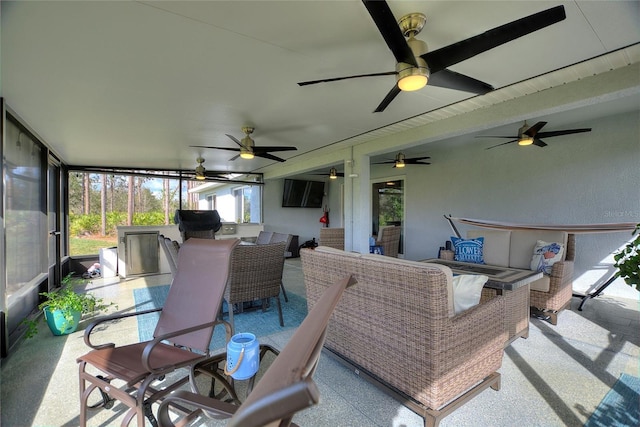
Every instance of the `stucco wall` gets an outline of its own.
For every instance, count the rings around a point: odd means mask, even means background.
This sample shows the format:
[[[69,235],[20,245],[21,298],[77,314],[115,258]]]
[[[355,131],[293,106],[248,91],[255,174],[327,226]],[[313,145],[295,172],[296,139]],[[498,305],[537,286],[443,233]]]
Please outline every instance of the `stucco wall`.
[[[547,147],[518,147],[515,143],[486,151],[495,141],[477,139],[463,146],[452,147],[443,142],[428,143],[425,154],[432,157],[430,166],[409,166],[401,172],[386,165],[374,165],[371,169],[371,180],[401,176],[405,177],[405,258],[415,260],[437,256],[437,251],[451,235],[452,231],[443,215],[527,223],[580,224],[622,222],[640,222],[640,118],[637,113],[626,113],[588,122],[576,123],[570,127],[592,127],[592,132],[546,139]],[[612,254],[632,237],[629,233],[578,235],[574,283],[574,290],[585,291],[606,280],[612,271]],[[280,209],[282,180],[272,180],[265,185],[265,229],[284,228],[307,239],[318,234],[321,209]],[[329,184],[329,202],[332,217],[341,216],[338,211],[340,191],[335,191],[344,180],[340,179]],[[618,280],[607,292],[636,299],[639,293]],[[466,231],[465,226],[459,226],[461,233]]]

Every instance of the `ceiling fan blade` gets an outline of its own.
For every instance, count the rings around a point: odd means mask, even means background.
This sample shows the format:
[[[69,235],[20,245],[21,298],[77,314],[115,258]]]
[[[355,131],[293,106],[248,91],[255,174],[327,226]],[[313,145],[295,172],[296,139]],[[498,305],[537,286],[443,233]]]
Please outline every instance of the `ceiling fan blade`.
[[[239,151],[239,149],[238,148],[224,147],[206,146],[201,146],[197,145],[195,146],[189,146],[193,148],[198,148],[217,149],[231,151]]]
[[[534,140],[532,144],[533,145],[540,147],[544,147],[548,145],[545,142],[538,138],[534,138]]]
[[[431,74],[428,81],[428,85],[458,90],[482,95],[494,90],[494,87],[487,83],[478,80],[468,76],[445,69],[443,69],[436,73]]]
[[[579,129],[573,129],[563,130],[553,131],[538,133],[537,136],[542,137],[550,137],[559,136],[578,133],[590,132],[592,128],[583,128]]]
[[[517,142],[517,139],[515,139],[513,140],[499,144],[489,147],[486,149],[491,149],[497,147],[508,144],[515,142]]]
[[[282,146],[254,146],[252,149],[255,154],[260,153],[265,153],[275,151],[294,151],[298,149],[296,147]]]
[[[519,138],[516,136],[504,136],[486,135],[481,135],[479,136],[474,136],[477,138]]]
[[[479,35],[467,39],[421,55],[428,64],[432,74],[486,51],[566,19],[566,15],[563,6],[557,6],[503,25],[487,31]]]
[[[395,160],[391,160],[389,161],[377,162],[371,164],[394,164],[395,162]]]
[[[383,100],[374,111],[374,113],[377,112],[381,112],[385,110],[386,108],[401,91],[397,85],[397,83],[388,93]]]
[[[229,159],[229,161],[233,161],[240,157],[240,154],[238,154],[233,157]]]
[[[411,164],[415,164],[420,163],[421,160],[430,159],[430,157],[419,157],[415,158],[406,158],[404,159],[405,163]],[[427,164],[429,163],[424,163]]]
[[[277,161],[280,162],[285,162],[286,160],[271,154],[267,153],[263,153],[255,152],[254,150],[254,155],[257,157],[259,157]]]
[[[237,144],[241,147],[242,147],[242,144],[238,139],[231,135],[227,134],[224,134],[231,139]]]
[[[390,72],[385,72],[365,74],[356,75],[340,77],[332,78],[317,80],[301,82],[297,83],[299,86],[303,86],[336,81],[351,79],[366,77],[372,77],[392,75],[397,75],[397,71],[388,71]]]
[[[381,1],[363,0],[363,4],[367,9],[383,38],[396,59],[396,62],[401,62],[409,64],[415,67],[418,66],[413,53],[406,41],[404,36],[401,31],[397,21],[385,0]]]
[[[538,134],[539,136],[538,131],[547,124],[547,122],[543,122],[541,121],[530,127],[523,133],[527,135],[533,137]]]
[[[225,174],[217,172],[209,171],[205,171],[204,173],[205,177],[212,178],[225,179],[229,179]]]
[[[321,176],[329,176],[331,175],[327,173],[323,173],[321,174],[312,174],[310,175]],[[340,177],[344,177],[346,175],[343,173],[338,172],[337,171],[336,176]]]

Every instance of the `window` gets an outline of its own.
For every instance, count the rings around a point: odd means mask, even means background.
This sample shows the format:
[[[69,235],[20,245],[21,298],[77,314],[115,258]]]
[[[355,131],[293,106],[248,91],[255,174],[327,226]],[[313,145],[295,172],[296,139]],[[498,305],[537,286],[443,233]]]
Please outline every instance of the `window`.
[[[4,168],[5,190],[6,280],[7,305],[10,306],[19,296],[22,291],[26,291],[40,275],[47,272],[47,215],[46,199],[42,196],[46,179],[43,157],[44,147],[29,134],[11,120],[7,120],[6,137],[4,148]]]
[[[69,235],[70,255],[89,255],[99,253],[99,248],[117,246],[117,226],[138,225],[145,226],[174,224],[174,214],[181,204],[181,200],[186,198],[187,190],[192,183],[191,181],[180,183],[180,179],[156,177],[151,174],[120,174],[73,171],[69,173]],[[186,199],[183,209],[197,209],[196,203]]]
[[[237,222],[250,223],[261,223],[261,187],[257,186],[244,186],[234,190],[235,208],[236,217],[240,220]]]
[[[207,210],[215,210],[217,209],[216,200],[216,196],[214,195],[208,195],[206,196],[207,204]]]
[[[198,200],[197,209],[216,209],[218,212],[223,222],[252,223],[262,223],[262,190],[261,177],[255,174],[246,176],[237,174],[232,176],[233,182],[211,182],[197,183],[194,187],[189,190],[190,195]]]

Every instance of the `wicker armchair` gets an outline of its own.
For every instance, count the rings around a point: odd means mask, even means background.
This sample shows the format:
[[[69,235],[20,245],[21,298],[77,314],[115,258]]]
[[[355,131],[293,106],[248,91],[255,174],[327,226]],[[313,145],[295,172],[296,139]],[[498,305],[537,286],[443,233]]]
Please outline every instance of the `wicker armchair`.
[[[227,302],[230,324],[234,326],[234,304],[239,304],[239,309],[242,310],[242,303],[262,300],[262,311],[266,310],[268,299],[272,297],[276,299],[279,315],[280,325],[284,327],[281,304],[279,297],[283,275],[285,242],[271,244],[259,245],[239,245],[233,251],[231,258],[231,265],[229,277],[223,298]]]
[[[557,325],[558,314],[563,310],[570,306],[572,296],[574,264],[575,256],[575,234],[567,234],[566,252],[564,261],[555,263],[550,274],[549,291],[544,292],[533,289],[530,292],[530,306],[541,310],[544,314],[549,316],[549,320],[553,325]]]
[[[319,245],[344,250],[344,241],[345,237],[344,232],[345,232],[344,228],[321,228],[319,238]]]
[[[398,257],[399,248],[401,231],[401,227],[397,226],[382,226],[379,230],[376,242],[376,245],[383,247],[384,255],[391,257]]]
[[[320,246],[314,250],[301,249],[301,257],[308,304],[311,309],[325,289],[346,273],[352,274],[358,283],[346,290],[328,326],[325,347],[361,376],[371,379],[404,405],[425,418],[427,425],[434,426],[445,416],[488,386],[498,390],[500,375],[496,372],[501,367],[504,343],[507,338],[504,320],[505,305],[504,296],[497,296],[458,314],[454,312],[452,271],[443,266],[366,254],[357,254]]]

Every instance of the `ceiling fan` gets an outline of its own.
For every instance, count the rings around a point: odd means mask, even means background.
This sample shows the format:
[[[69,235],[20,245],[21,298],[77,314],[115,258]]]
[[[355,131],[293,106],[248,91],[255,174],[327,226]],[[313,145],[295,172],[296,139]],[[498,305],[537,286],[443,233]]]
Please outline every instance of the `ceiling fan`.
[[[337,171],[335,167],[331,167],[329,173],[327,174],[314,174],[312,175],[327,176],[331,179],[336,179],[339,177],[344,177],[345,175],[344,173],[338,172]]]
[[[423,13],[414,13],[403,16],[397,23],[386,1],[362,0],[365,6],[397,61],[396,70],[387,72],[356,75],[302,82],[297,83],[301,86],[364,77],[396,75],[396,83],[373,112],[382,112],[401,91],[412,91],[420,89],[428,83],[432,85],[475,93],[484,94],[494,89],[491,85],[467,76],[445,69],[451,66],[484,52],[563,20],[567,17],[563,6],[557,6],[528,16],[487,31],[483,33],[433,51],[429,52],[426,43],[414,37],[422,30],[427,18]]]
[[[198,180],[204,180],[208,178],[213,178],[219,180],[223,179],[225,180],[229,179],[228,174],[219,173],[217,172],[207,171],[203,165],[206,160],[199,156],[196,160],[198,164],[194,171],[195,173],[195,178]]]
[[[245,137],[240,140],[231,135],[227,134],[225,135],[235,142],[240,148],[205,146],[190,146],[197,148],[207,148],[233,151],[237,151],[240,153],[229,160],[232,161],[240,157],[244,159],[253,159],[255,156],[277,161],[282,162],[286,160],[269,153],[269,152],[286,151],[297,150],[297,147],[281,146],[256,146],[254,140],[249,136],[254,132],[254,127],[242,127],[242,132],[245,133]]]
[[[417,164],[428,165],[431,163],[427,162],[423,162],[422,160],[430,159],[430,157],[422,157],[408,158],[407,159],[403,152],[399,152],[396,156],[394,160],[387,161],[375,163],[373,164],[393,164],[393,168],[403,168],[407,165]]]
[[[548,145],[540,138],[546,138],[578,133],[590,132],[591,128],[570,129],[545,132],[539,132],[541,128],[545,126],[548,122],[541,121],[530,127],[529,127],[525,121],[523,126],[519,128],[517,136],[477,136],[478,138],[482,137],[499,138],[508,138],[512,140],[486,148],[489,149],[515,142],[522,146],[533,145],[540,147],[544,147]]]

